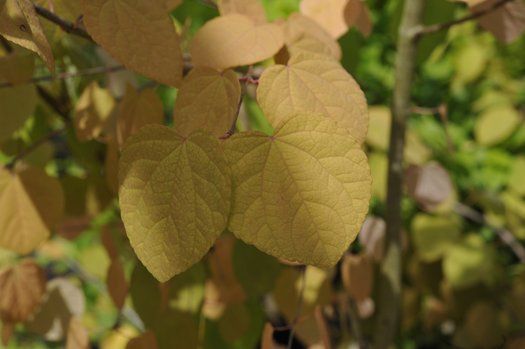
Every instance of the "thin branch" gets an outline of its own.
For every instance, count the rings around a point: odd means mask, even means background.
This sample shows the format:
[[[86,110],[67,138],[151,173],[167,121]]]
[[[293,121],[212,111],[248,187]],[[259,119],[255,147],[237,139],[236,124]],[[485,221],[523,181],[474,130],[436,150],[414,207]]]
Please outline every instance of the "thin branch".
[[[69,123],[70,119],[69,111],[63,109],[62,104],[54,97],[44,88],[40,86],[37,86],[37,91],[39,95],[46,103],[50,107],[62,118],[64,122]]]
[[[7,169],[13,169],[17,162],[18,162],[26,157],[42,145],[53,138],[65,132],[66,128],[65,127],[60,129],[53,131],[37,140],[29,146],[20,152],[10,161],[3,167]]]
[[[293,340],[295,332],[295,326],[298,322],[300,318],[302,312],[302,308],[304,300],[304,295],[306,284],[306,268],[302,266],[301,273],[301,284],[296,311],[292,324],[288,340],[287,349],[291,349],[292,348]]]
[[[348,303],[348,315],[351,321],[350,326],[356,340],[360,349],[366,349],[366,342],[363,335],[359,318],[358,313],[357,304],[355,300],[348,296],[349,305]]]
[[[433,33],[446,30],[454,26],[473,20],[480,18],[492,12],[506,4],[515,0],[500,0],[490,5],[492,6],[485,7],[481,9],[463,17],[444,23],[440,23],[428,26],[418,26],[414,33],[416,37]]]
[[[39,5],[35,4],[34,7],[37,14],[49,21],[58,25],[61,29],[67,33],[83,38],[89,41],[94,42],[91,36],[83,29],[79,27],[77,23],[72,23],[62,18],[54,13]]]
[[[478,224],[487,226],[495,232],[503,243],[509,247],[520,261],[521,263],[525,264],[525,249],[521,243],[517,240],[511,232],[503,228],[495,226],[487,222],[487,221],[484,215],[468,206],[461,203],[457,203],[454,209],[456,213]]]

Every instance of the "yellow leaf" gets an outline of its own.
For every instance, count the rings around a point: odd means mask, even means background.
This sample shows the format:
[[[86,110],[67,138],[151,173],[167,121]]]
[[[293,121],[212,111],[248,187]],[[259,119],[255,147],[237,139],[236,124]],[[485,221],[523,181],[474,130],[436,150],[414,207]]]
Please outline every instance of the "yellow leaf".
[[[235,14],[233,13],[244,15],[248,17],[253,20],[257,24],[263,24],[267,22],[265,10],[260,1],[261,0],[218,0],[218,7],[221,15]]]
[[[130,69],[167,85],[178,86],[182,78],[183,64],[182,53],[180,47],[180,40],[163,3],[159,0],[150,1],[132,0],[83,0],[84,21],[87,29],[95,41],[105,49],[117,60]]]
[[[371,170],[371,174],[373,179],[372,183],[372,191],[374,196],[378,198],[382,201],[386,200],[387,193],[388,159],[385,153],[379,152],[372,152],[369,157],[369,163]]]
[[[0,7],[0,34],[9,40],[38,54],[44,61],[51,72],[55,72],[55,64],[51,48],[43,31],[31,0],[5,0],[3,7]]]
[[[477,140],[482,145],[489,146],[497,144],[508,138],[516,129],[521,122],[522,122],[521,117],[517,110],[510,105],[495,105],[484,112],[477,118],[474,131]]]
[[[71,318],[69,325],[66,345],[66,349],[86,349],[90,348],[89,339],[89,335],[86,328],[78,318]]]
[[[12,267],[0,270],[0,319],[4,322],[17,322],[26,321],[37,308],[41,302],[45,289],[45,278],[43,270],[37,264],[31,260],[25,260],[20,263]]]
[[[64,203],[62,188],[57,180],[46,175],[44,171],[38,168],[28,168],[18,173],[14,173],[4,170],[0,170],[0,213],[0,246],[22,254],[26,254],[31,252],[49,237],[51,228],[58,223],[63,213]]]
[[[321,1],[317,0],[302,0],[301,2],[300,9],[302,14],[311,18],[321,25],[323,28],[335,38],[338,38],[347,32],[349,25],[345,22],[344,13],[348,0],[325,0]]]
[[[234,199],[228,228],[238,237],[273,256],[325,268],[334,266],[350,243],[355,239],[367,212],[370,195],[371,179],[366,157],[360,147],[347,132],[332,121],[318,117],[303,116],[290,119],[279,128],[272,137],[258,132],[237,134],[225,142],[226,156],[232,167]]]
[[[32,114],[36,106],[38,97],[34,85],[22,85],[13,87],[0,89],[0,101],[2,118],[0,130],[0,141],[10,138],[14,132],[23,126],[25,122]]]
[[[233,67],[253,64],[269,58],[276,54],[283,45],[284,41],[282,30],[277,24],[271,24],[257,25],[249,18],[245,16],[237,14],[232,14],[212,19],[208,22],[198,31],[190,45],[190,50],[193,60],[194,66],[205,66],[219,70]]]
[[[412,221],[411,228],[413,243],[419,258],[425,262],[433,262],[441,259],[451,246],[459,242],[460,234],[460,228],[456,220],[449,218],[451,217],[432,216],[424,214],[417,214]]]
[[[165,281],[187,269],[201,259],[226,227],[230,204],[230,183],[228,167],[220,150],[218,140],[210,135],[200,132],[194,133],[184,139],[171,129],[157,125],[149,125],[144,127],[123,146],[119,170],[120,190],[120,201],[122,216],[130,242],[140,260],[159,281]]]
[[[162,102],[153,89],[145,89],[141,91],[137,91],[134,87],[128,84],[126,88],[126,93],[121,103],[117,118],[117,138],[120,146],[124,143],[128,137],[134,134],[142,127],[149,124],[163,124],[164,120],[164,114]]]
[[[197,67],[190,72],[183,82],[179,90],[175,104],[173,116],[176,130],[180,135],[187,136],[192,132],[201,129],[205,129],[218,137],[222,136],[231,128],[236,116],[241,94],[241,88],[236,73],[230,70],[220,73],[212,69],[203,67]]]
[[[79,99],[75,109],[75,118],[74,122],[77,138],[82,141],[85,141],[99,137],[106,127],[109,118],[115,106],[115,102],[114,99],[108,90],[100,87],[96,81],[95,81],[86,87]]]
[[[257,99],[265,115],[274,127],[285,121],[289,116],[302,113],[318,113],[335,121],[342,127],[346,128],[349,132],[359,143],[363,142],[367,134],[368,122],[368,114],[365,96],[356,82],[337,62],[311,58],[305,59],[297,56],[291,58],[287,66],[281,65],[272,66],[264,71],[260,79],[257,91]]]
[[[293,13],[288,19],[284,26],[285,41],[287,48],[291,55],[304,54],[306,53],[320,58],[340,60],[342,56],[341,49],[339,45],[318,23],[311,19],[298,13]]]
[[[33,75],[34,67],[34,59],[32,54],[22,54],[13,53],[0,57],[0,82],[3,78],[8,82],[14,85],[30,81]]]
[[[126,297],[128,293],[128,285],[125,277],[124,270],[122,264],[118,258],[112,260],[107,273],[106,282],[109,294],[111,297],[115,305],[118,309],[122,309]]]

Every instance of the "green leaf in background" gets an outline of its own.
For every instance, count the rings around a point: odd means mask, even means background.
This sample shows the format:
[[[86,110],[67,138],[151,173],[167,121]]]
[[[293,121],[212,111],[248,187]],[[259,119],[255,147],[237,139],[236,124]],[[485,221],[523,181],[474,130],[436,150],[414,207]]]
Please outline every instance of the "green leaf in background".
[[[521,118],[518,112],[511,105],[502,105],[498,106],[492,107],[482,113],[477,119],[475,127],[475,133],[476,139],[481,145],[488,146],[497,144],[508,138],[516,129],[521,122]]]
[[[413,242],[418,255],[422,261],[429,262],[433,262],[441,259],[450,247],[452,245],[459,242],[460,232],[460,227],[456,216],[434,216],[423,214],[418,214],[413,218],[412,223],[411,230]]]

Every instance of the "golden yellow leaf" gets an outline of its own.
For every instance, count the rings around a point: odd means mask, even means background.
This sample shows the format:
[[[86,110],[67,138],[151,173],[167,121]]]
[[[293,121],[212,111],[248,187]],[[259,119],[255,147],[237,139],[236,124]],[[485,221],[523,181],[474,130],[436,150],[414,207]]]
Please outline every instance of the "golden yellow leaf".
[[[0,319],[4,322],[13,322],[13,323],[26,321],[37,308],[41,302],[45,289],[45,278],[43,270],[33,261],[27,259],[14,266],[0,270]]]
[[[14,85],[30,81],[33,75],[34,67],[34,57],[30,54],[20,53],[11,53],[4,56],[0,57],[0,81],[5,80],[10,83]]]
[[[6,170],[0,170],[0,217],[0,246],[22,254],[26,254],[31,252],[49,237],[51,228],[58,223],[62,215],[64,207],[64,202],[62,188],[57,180],[46,175],[42,169],[30,167],[17,173],[12,173]]]
[[[90,349],[89,339],[89,335],[86,328],[78,318],[74,317],[70,319],[68,330],[67,340],[66,345],[66,349]]]
[[[284,41],[282,30],[277,24],[269,24],[257,25],[249,18],[245,16],[237,14],[231,14],[213,19],[209,21],[198,31],[190,45],[190,50],[193,60],[194,66],[205,66],[219,70],[233,67],[253,64],[269,58],[276,54],[283,45]]]
[[[234,198],[229,228],[237,237],[273,256],[325,268],[334,266],[350,243],[355,239],[367,212],[371,188],[371,179],[366,157],[359,145],[348,132],[331,120],[312,116],[294,117],[280,126],[272,137],[258,132],[236,134],[224,143],[226,155],[232,167]]]
[[[125,277],[124,270],[122,264],[118,258],[112,259],[112,260],[107,273],[106,282],[109,294],[115,305],[118,309],[122,309],[126,297],[128,293],[128,284]]]
[[[293,13],[288,19],[283,28],[284,32],[286,46],[291,55],[304,54],[312,55],[320,58],[340,60],[342,56],[341,48],[337,42],[318,23],[311,19],[298,13]]]
[[[114,58],[130,69],[167,85],[178,86],[182,78],[183,61],[179,38],[163,3],[159,0],[150,1],[132,0],[83,0],[84,21],[87,29],[95,41],[111,54]]]
[[[79,99],[75,108],[75,117],[74,122],[77,138],[82,141],[85,141],[99,137],[103,132],[106,127],[109,118],[115,107],[115,101],[109,91],[100,87],[96,81],[94,81],[86,87]]]
[[[265,70],[261,76],[257,92],[257,100],[272,126],[276,127],[292,115],[304,113],[318,113],[337,122],[342,127],[346,128],[349,132],[359,143],[363,142],[366,136],[368,127],[368,115],[366,99],[358,84],[337,62],[296,56],[291,58],[287,66],[281,65],[275,65]]]
[[[208,134],[197,131],[184,139],[171,129],[160,125],[147,125],[129,139],[123,147],[119,170],[120,188],[120,201],[122,216],[130,242],[140,260],[159,281],[165,281],[187,269],[203,257],[226,227],[230,203],[230,188],[229,169],[219,148],[218,139]]]
[[[208,131],[218,137],[223,136],[232,126],[235,119],[241,95],[241,88],[236,74],[231,69],[220,73],[210,68],[202,67],[197,67],[192,70],[184,80],[178,93],[174,108],[173,117],[176,131],[182,136],[186,136],[196,130],[203,129]]]
[[[51,48],[43,31],[31,0],[5,0],[4,6],[0,8],[0,34],[9,40],[38,54],[44,61],[50,71],[54,72],[55,68],[54,60]]]
[[[248,17],[253,20],[257,24],[263,24],[267,22],[265,10],[260,1],[261,0],[218,0],[218,7],[221,15],[235,14],[233,13],[244,15]]]
[[[0,89],[0,101],[2,117],[0,132],[0,141],[10,138],[14,132],[23,126],[25,122],[32,114],[36,106],[38,98],[35,87],[32,85],[21,85],[13,87]]]
[[[348,31],[348,25],[345,20],[344,15],[344,11],[347,4],[348,0],[301,0],[300,9],[302,14],[313,19],[335,38],[338,38]]]
[[[138,91],[132,86],[128,84],[126,87],[126,93],[121,103],[117,118],[117,137],[119,145],[123,144],[127,138],[135,133],[142,127],[149,124],[163,124],[164,120],[164,115],[162,102],[154,90],[149,88]]]

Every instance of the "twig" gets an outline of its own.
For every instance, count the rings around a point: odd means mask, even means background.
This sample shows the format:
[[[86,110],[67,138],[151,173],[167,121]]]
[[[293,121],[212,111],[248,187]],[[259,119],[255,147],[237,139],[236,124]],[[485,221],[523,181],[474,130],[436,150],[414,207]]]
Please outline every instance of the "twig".
[[[358,313],[356,301],[349,297],[348,311],[351,322],[350,326],[353,333],[357,341],[359,349],[366,349],[366,344],[363,334],[361,330],[360,321],[358,315]]]
[[[81,28],[76,24],[68,21],[62,18],[54,13],[39,5],[35,4],[34,7],[37,14],[51,22],[57,24],[61,29],[67,33],[83,38],[89,41],[94,42],[91,36],[85,30]]]
[[[237,120],[239,115],[242,104],[243,103],[244,95],[245,94],[241,93],[239,101],[237,108],[235,117],[232,123],[231,128],[222,136],[218,139],[225,140],[231,137],[235,132]]]
[[[290,331],[290,332],[287,345],[287,349],[291,349],[292,348],[293,340],[295,332],[295,326],[298,322],[299,319],[301,315],[304,298],[304,294],[306,285],[306,268],[302,266],[301,273],[301,286],[300,288],[298,301],[295,314]]]
[[[454,208],[454,211],[463,217],[468,219],[478,224],[487,226],[495,232],[503,243],[509,247],[520,261],[521,263],[525,264],[525,249],[522,245],[514,236],[511,232],[503,228],[495,226],[491,224],[485,219],[484,215],[475,210],[468,206],[461,203],[457,203]]]
[[[428,26],[419,26],[414,33],[416,37],[441,31],[449,29],[453,26],[461,24],[484,16],[499,8],[509,2],[513,1],[515,0],[500,0],[489,6],[465,16],[448,22],[435,24]]]
[[[52,96],[46,89],[40,86],[37,86],[37,91],[39,95],[57,114],[62,118],[64,122],[68,123],[70,120],[70,116],[68,111],[63,109],[63,108],[59,101]]]
[[[65,132],[66,128],[65,127],[51,132],[48,134],[42,137],[20,152],[11,160],[3,166],[7,169],[13,169],[17,162],[21,160],[30,154],[42,145],[51,139]]]
[[[388,156],[388,188],[386,208],[386,217],[387,227],[385,241],[385,257],[381,263],[380,270],[378,302],[378,310],[374,332],[374,348],[387,348],[391,346],[398,331],[401,315],[401,279],[402,263],[401,240],[402,218],[401,202],[403,197],[403,158],[405,143],[406,122],[411,110],[411,101],[412,83],[416,70],[416,60],[418,44],[417,39],[413,34],[413,30],[422,24],[426,1],[418,0],[405,0],[397,47],[398,52],[395,67],[395,85],[393,94],[392,115],[392,125],[390,135],[390,144]]]

